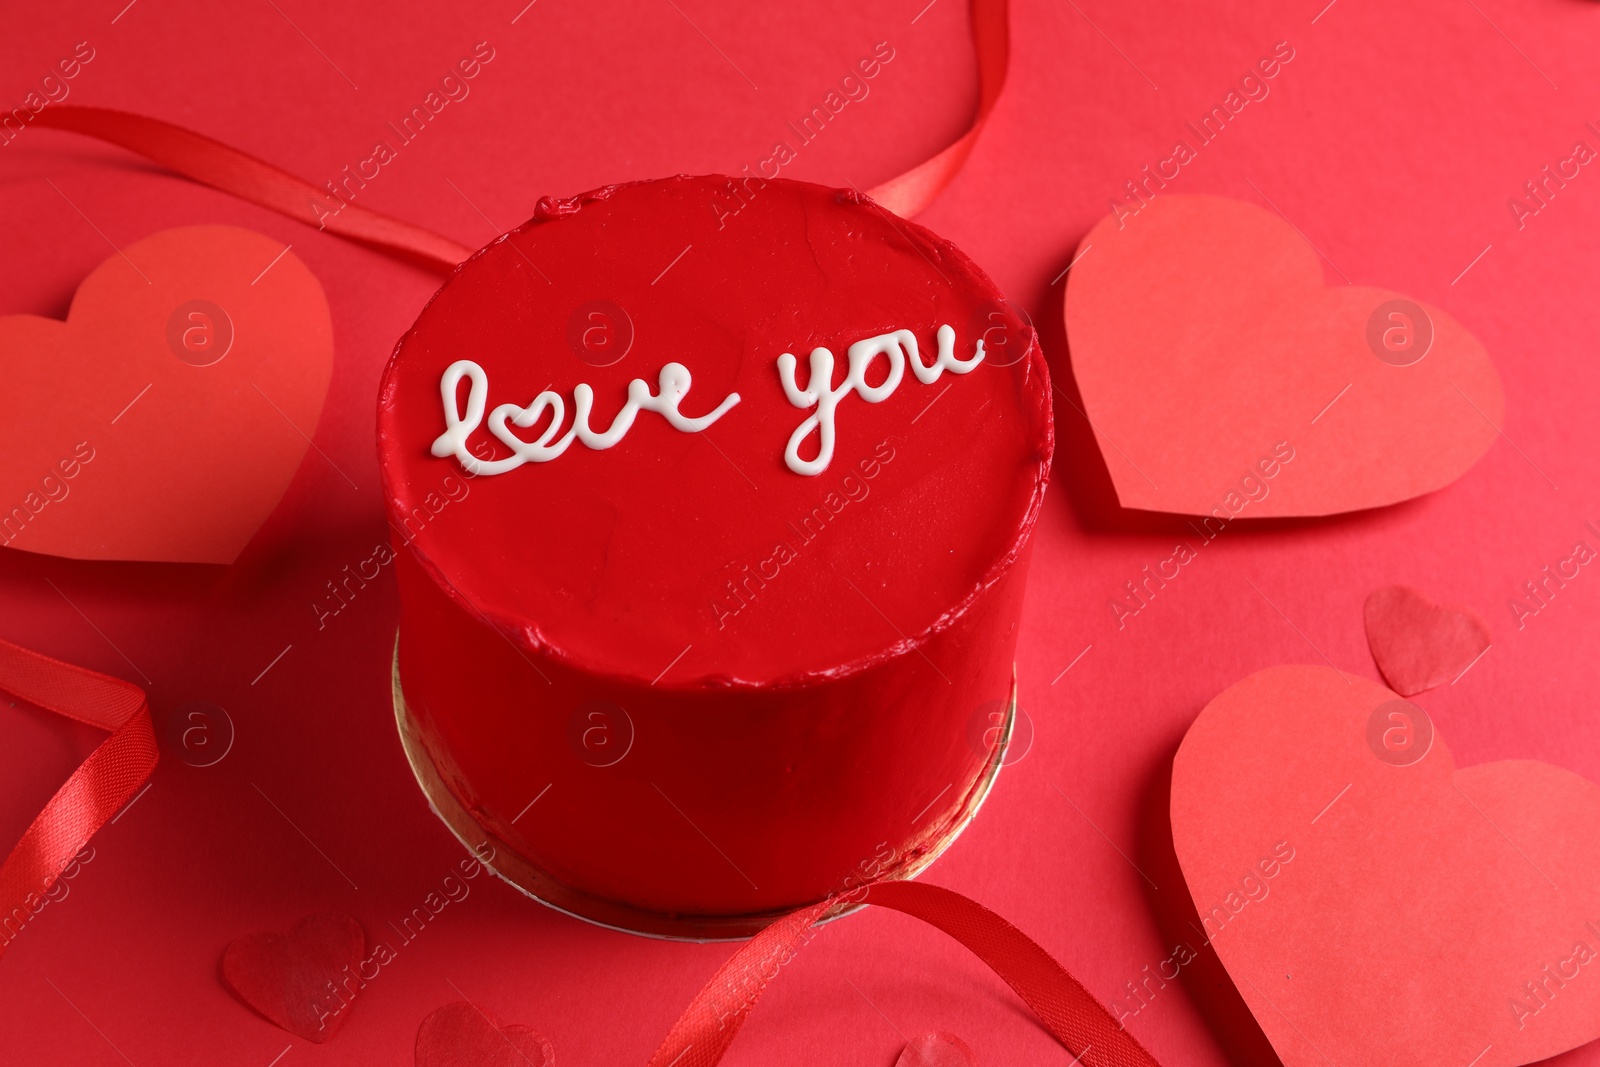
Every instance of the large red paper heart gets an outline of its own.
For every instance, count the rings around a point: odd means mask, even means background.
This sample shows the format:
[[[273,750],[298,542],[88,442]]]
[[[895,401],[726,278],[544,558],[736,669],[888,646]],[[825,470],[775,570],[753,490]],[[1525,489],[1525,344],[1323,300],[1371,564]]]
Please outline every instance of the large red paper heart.
[[[349,1007],[364,984],[360,972],[365,952],[365,934],[357,920],[340,913],[311,914],[297,923],[286,935],[271,932],[249,934],[230,943],[222,962],[222,978],[241,1000],[279,1027],[309,1041],[321,1043],[332,1037],[349,1015]]]
[[[458,1000],[432,1012],[419,1027],[415,1049],[415,1067],[552,1067],[555,1060],[553,1047],[546,1037],[527,1027],[515,1024],[502,1026],[476,1004]]]
[[[1386,290],[1325,282],[1317,251],[1277,213],[1242,202],[1206,196],[1160,195],[1131,217],[1102,220],[1083,241],[1066,290],[1065,315],[1073,372],[1120,501],[1124,507],[1230,518],[1329,514],[1389,504],[1438,489],[1462,475],[1493,442],[1504,411],[1500,381],[1484,348],[1450,315]]]
[[[164,231],[127,246],[101,263],[78,288],[65,322],[28,314],[0,317],[0,389],[8,399],[0,427],[0,545],[71,558],[231,563],[283,495],[313,436],[332,372],[332,336],[328,307],[320,284],[293,252],[271,238],[231,226],[197,226]]]
[[[1190,729],[1173,763],[1171,814],[1175,851],[1207,937],[1286,1067],[1434,1067],[1505,1067],[1537,1061],[1600,1037],[1600,786],[1537,760],[1502,761],[1459,769],[1423,710],[1373,682],[1323,667],[1287,666],[1257,672],[1212,700]]]
[[[1437,605],[1413,588],[1392,585],[1371,593],[1364,604],[1364,620],[1369,646],[1383,677],[1397,693],[1406,697],[1455,680],[1491,646],[1487,624],[1478,616],[1468,610]]]

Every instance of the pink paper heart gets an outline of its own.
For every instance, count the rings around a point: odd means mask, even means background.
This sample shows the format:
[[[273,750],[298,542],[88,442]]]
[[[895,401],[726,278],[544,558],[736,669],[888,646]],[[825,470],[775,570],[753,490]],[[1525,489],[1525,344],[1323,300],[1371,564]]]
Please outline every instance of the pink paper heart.
[[[1122,507],[1228,519],[1324,515],[1387,505],[1439,489],[1458,478],[1494,443],[1505,405],[1501,383],[1484,346],[1448,313],[1389,290],[1328,282],[1320,255],[1293,226],[1267,207],[1210,196],[1162,194],[1129,219],[1105,218],[1084,238],[1067,282],[1065,313],[1073,373]]]
[[[34,315],[0,315],[0,388],[10,401],[0,434],[0,542],[10,548],[77,559],[232,563],[282,498],[312,441],[334,366],[332,326],[324,289],[302,261],[273,238],[231,226],[196,226],[160,231],[110,256],[79,285],[65,322]]]
[[[519,1024],[502,1026],[480,1007],[464,1000],[444,1005],[430,1014],[419,1027],[415,1047],[415,1067],[553,1067],[555,1056],[551,1042],[540,1033]]]
[[[1490,647],[1490,635],[1486,624],[1479,616],[1465,609],[1439,606],[1415,589],[1404,586],[1389,586],[1373,592],[1364,603],[1364,620],[1369,646],[1380,671],[1393,690],[1406,697],[1453,681]]]
[[[353,976],[364,957],[366,941],[363,929],[356,920],[342,913],[319,913],[300,920],[287,934],[266,932],[244,935],[228,946],[221,965],[224,981],[242,1001],[279,1027],[312,1042],[322,1043],[332,1037],[347,1017],[359,980],[345,983],[346,969]]]
[[[973,1067],[975,1058],[971,1048],[960,1038],[952,1034],[940,1032],[931,1032],[922,1035],[907,1045],[897,1060],[896,1067]]]

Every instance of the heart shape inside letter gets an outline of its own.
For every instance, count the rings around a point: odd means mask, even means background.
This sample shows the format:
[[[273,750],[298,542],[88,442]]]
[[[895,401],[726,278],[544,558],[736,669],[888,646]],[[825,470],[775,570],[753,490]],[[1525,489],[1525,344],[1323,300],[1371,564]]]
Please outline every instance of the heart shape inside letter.
[[[1485,350],[1462,325],[1443,312],[1382,289],[1325,283],[1322,260],[1295,229],[1275,213],[1243,202],[1207,196],[1161,195],[1130,218],[1102,220],[1085,238],[1069,276],[1064,310],[1073,372],[1122,506],[1226,518],[1322,515],[1386,505],[1441,488],[1462,475],[1493,442],[1504,411],[1499,378]]]
[[[1285,1067],[1436,1067],[1510,1067],[1540,1060],[1600,1037],[1600,787],[1557,766],[1530,760],[1507,760],[1458,769],[1423,709],[1375,683],[1319,666],[1284,666],[1255,673],[1215,698],[1193,723],[1174,760],[1171,808],[1173,843],[1204,932]]]
[[[231,563],[282,497],[316,429],[332,369],[332,328],[323,289],[301,260],[270,237],[229,226],[199,226],[162,231],[126,247],[100,264],[78,288],[65,322],[33,315],[0,316],[0,382],[8,399],[6,419],[0,421],[0,545],[71,558]]]

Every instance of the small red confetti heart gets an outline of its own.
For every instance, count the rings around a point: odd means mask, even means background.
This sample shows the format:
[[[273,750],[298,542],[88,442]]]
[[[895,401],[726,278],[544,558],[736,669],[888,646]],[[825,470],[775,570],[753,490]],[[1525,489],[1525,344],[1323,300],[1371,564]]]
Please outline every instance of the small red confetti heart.
[[[501,1026],[483,1009],[465,1000],[444,1005],[429,1015],[418,1029],[415,1051],[415,1067],[553,1067],[556,1055],[548,1038],[530,1028],[517,1024]]]
[[[357,973],[365,955],[366,938],[358,921],[341,913],[319,913],[300,920],[287,934],[266,932],[244,935],[229,945],[222,960],[223,980],[242,1001],[279,1027],[309,1041],[320,1043],[330,1039],[344,1021],[356,991],[363,985]]]
[[[1382,675],[1392,689],[1405,697],[1454,681],[1490,647],[1490,633],[1482,618],[1465,609],[1439,606],[1413,588],[1392,585],[1373,592],[1365,602],[1364,619],[1370,649]]]
[[[962,1039],[952,1034],[940,1032],[929,1032],[916,1039],[906,1046],[897,1061],[896,1067],[973,1067],[975,1060],[972,1050]]]

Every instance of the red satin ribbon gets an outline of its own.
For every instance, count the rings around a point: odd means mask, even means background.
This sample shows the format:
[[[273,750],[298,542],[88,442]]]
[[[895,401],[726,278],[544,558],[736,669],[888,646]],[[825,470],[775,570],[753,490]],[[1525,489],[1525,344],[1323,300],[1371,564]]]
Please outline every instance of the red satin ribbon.
[[[174,172],[295,219],[421,265],[448,271],[472,254],[471,249],[425,229],[351,203],[341,203],[326,192],[274,166],[210,138],[163,121],[111,109],[71,106],[48,106],[31,119],[36,124],[82,134],[122,146]]]
[[[1039,946],[1002,917],[956,892],[930,884],[905,881],[880,881],[856,891],[852,898],[912,915],[952,936],[985,962],[1032,1008],[1055,1038],[1087,1067],[1158,1067],[1157,1063],[1087,990]],[[695,998],[651,1058],[648,1067],[716,1067],[761,993],[807,938],[812,927],[836,902],[828,901],[782,917],[741,947],[719,970]]]
[[[38,814],[0,868],[0,955],[30,918],[47,891],[93,835],[116,814],[150,776],[157,762],[158,750],[144,691],[130,683],[45,656],[0,640],[0,689],[45,709],[112,733],[77,769]]]
[[[970,0],[971,25],[978,65],[980,92],[977,113],[967,132],[944,150],[910,170],[868,190],[868,195],[880,205],[907,219],[919,214],[950,184],[970,156],[1003,89],[1007,75],[1009,56],[1008,3],[1004,0]]]
[[[119,145],[174,172],[289,217],[422,266],[448,272],[472,253],[472,249],[421,227],[333,197],[330,193],[255,157],[203,135],[163,121],[114,109],[51,105],[32,116],[31,123],[74,132]],[[970,0],[970,16],[979,72],[980,96],[974,121],[963,136],[927,161],[867,191],[878,204],[905,218],[918,214],[954,179],[969,157],[1004,86],[1009,62],[1008,0]]]

